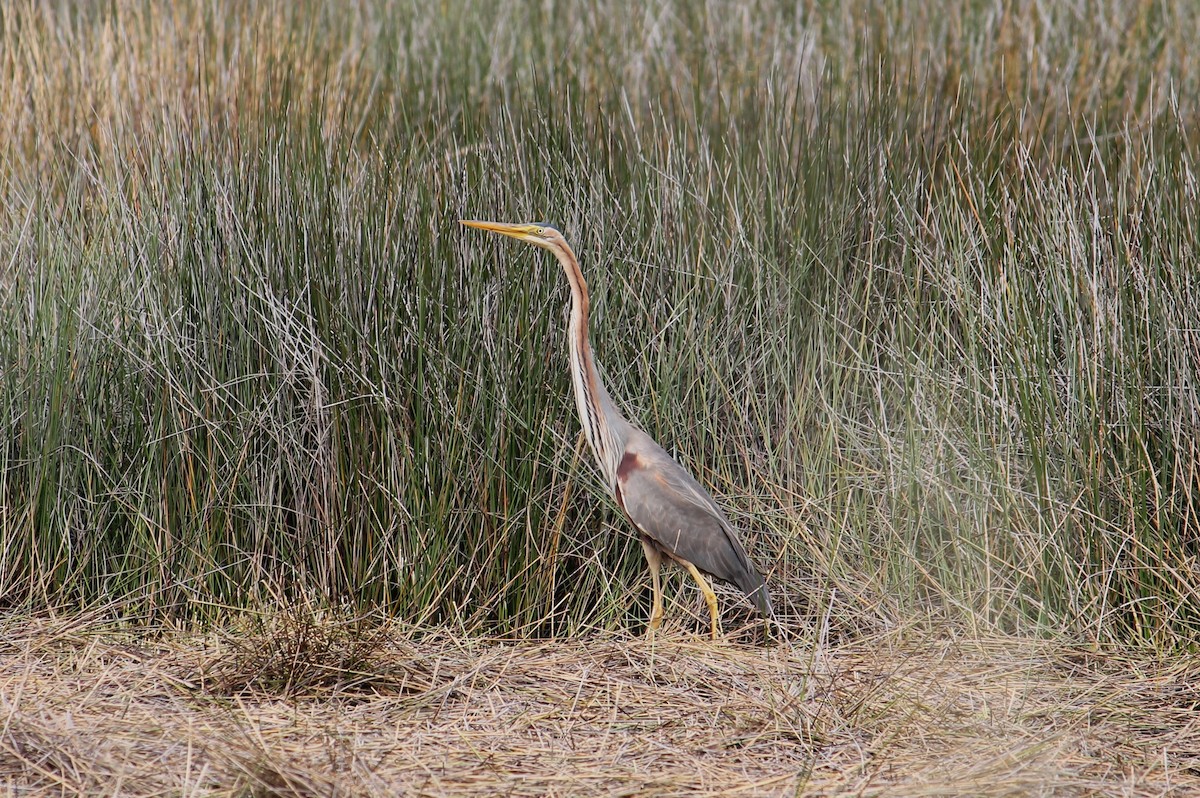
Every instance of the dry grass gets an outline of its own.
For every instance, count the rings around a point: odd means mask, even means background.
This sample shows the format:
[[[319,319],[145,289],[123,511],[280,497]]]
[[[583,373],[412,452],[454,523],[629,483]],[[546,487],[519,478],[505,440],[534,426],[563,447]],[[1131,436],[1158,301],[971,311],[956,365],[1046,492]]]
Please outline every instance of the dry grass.
[[[215,633],[126,630],[87,620],[8,621],[0,664],[0,774],[11,795],[481,795],[791,794],[822,795],[1190,795],[1200,793],[1200,664],[1086,650],[1027,640],[916,639],[913,633],[831,647],[805,640],[767,647],[700,641],[676,631],[656,642],[605,636],[585,640],[529,642],[460,638],[301,611]]]

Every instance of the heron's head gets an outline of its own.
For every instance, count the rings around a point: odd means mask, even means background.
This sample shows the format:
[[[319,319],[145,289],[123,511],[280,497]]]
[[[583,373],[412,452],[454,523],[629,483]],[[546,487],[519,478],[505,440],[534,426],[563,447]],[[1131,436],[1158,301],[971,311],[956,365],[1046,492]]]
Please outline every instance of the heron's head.
[[[547,223],[515,224],[482,221],[460,220],[463,225],[515,238],[540,247],[554,251],[559,249],[565,245],[565,240],[559,231]]]

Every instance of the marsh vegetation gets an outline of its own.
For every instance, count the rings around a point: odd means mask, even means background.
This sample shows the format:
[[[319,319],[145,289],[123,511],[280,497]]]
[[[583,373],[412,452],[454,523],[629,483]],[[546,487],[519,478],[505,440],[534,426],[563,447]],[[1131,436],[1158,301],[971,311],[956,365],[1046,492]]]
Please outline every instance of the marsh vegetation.
[[[540,254],[463,233],[456,219],[552,220],[574,244],[593,291],[593,340],[613,396],[721,500],[768,577],[788,641],[810,650],[862,642],[961,639],[981,650],[1071,645],[1148,662],[1194,649],[1200,625],[1200,277],[1197,185],[1200,11],[1188,2],[775,4],[750,2],[339,3],[11,3],[0,9],[0,595],[8,619],[91,617],[148,630],[243,629],[238,623],[337,624],[370,617],[404,639],[589,640],[640,634],[650,598],[641,549],[601,491],[579,436],[566,368],[563,276]],[[689,580],[668,578],[668,597],[696,617],[676,622],[680,636],[703,626],[705,612]],[[31,781],[44,733],[3,749]],[[1163,700],[1185,713],[1200,700],[1183,687]],[[290,681],[248,679],[239,690],[276,692]],[[342,670],[371,672],[371,652],[356,650]],[[751,618],[726,592],[727,628]],[[1195,769],[1164,758],[1168,786]],[[1071,785],[1101,790],[1103,765]],[[18,635],[13,664],[41,647]]]

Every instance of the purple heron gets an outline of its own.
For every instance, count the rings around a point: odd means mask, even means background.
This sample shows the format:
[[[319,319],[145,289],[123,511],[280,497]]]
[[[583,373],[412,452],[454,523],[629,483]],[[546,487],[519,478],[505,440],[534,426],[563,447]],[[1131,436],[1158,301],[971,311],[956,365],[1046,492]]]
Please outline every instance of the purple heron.
[[[764,577],[755,569],[730,522],[706,490],[651,437],[632,425],[613,404],[596,370],[588,334],[589,301],[586,283],[576,256],[560,232],[548,224],[513,224],[462,220],[467,226],[512,237],[551,251],[562,266],[571,288],[571,309],[568,336],[571,378],[582,429],[613,498],[639,533],[652,578],[653,601],[648,630],[650,637],[662,622],[663,610],[659,570],[664,559],[678,563],[694,577],[708,605],[713,639],[720,633],[717,599],[703,573],[737,585],[766,619],[774,616]]]

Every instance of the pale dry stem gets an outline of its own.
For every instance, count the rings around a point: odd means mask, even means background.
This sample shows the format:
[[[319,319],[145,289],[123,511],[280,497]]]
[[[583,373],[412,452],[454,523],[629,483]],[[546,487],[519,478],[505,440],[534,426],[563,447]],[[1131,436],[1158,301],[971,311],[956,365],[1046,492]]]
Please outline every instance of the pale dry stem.
[[[579,795],[811,794],[816,795],[1184,795],[1200,793],[1200,665],[1016,639],[958,642],[901,635],[818,650],[809,642],[760,648],[695,639],[666,624],[655,644],[636,638],[511,642],[376,628],[373,649],[352,662],[297,645],[278,624],[259,632],[120,631],[95,623],[33,621],[20,630],[10,621],[0,662],[0,779],[19,795],[391,795]],[[269,680],[280,650],[292,651],[287,680]],[[346,631],[326,619],[314,627],[333,640]],[[274,649],[268,633],[287,638]]]

